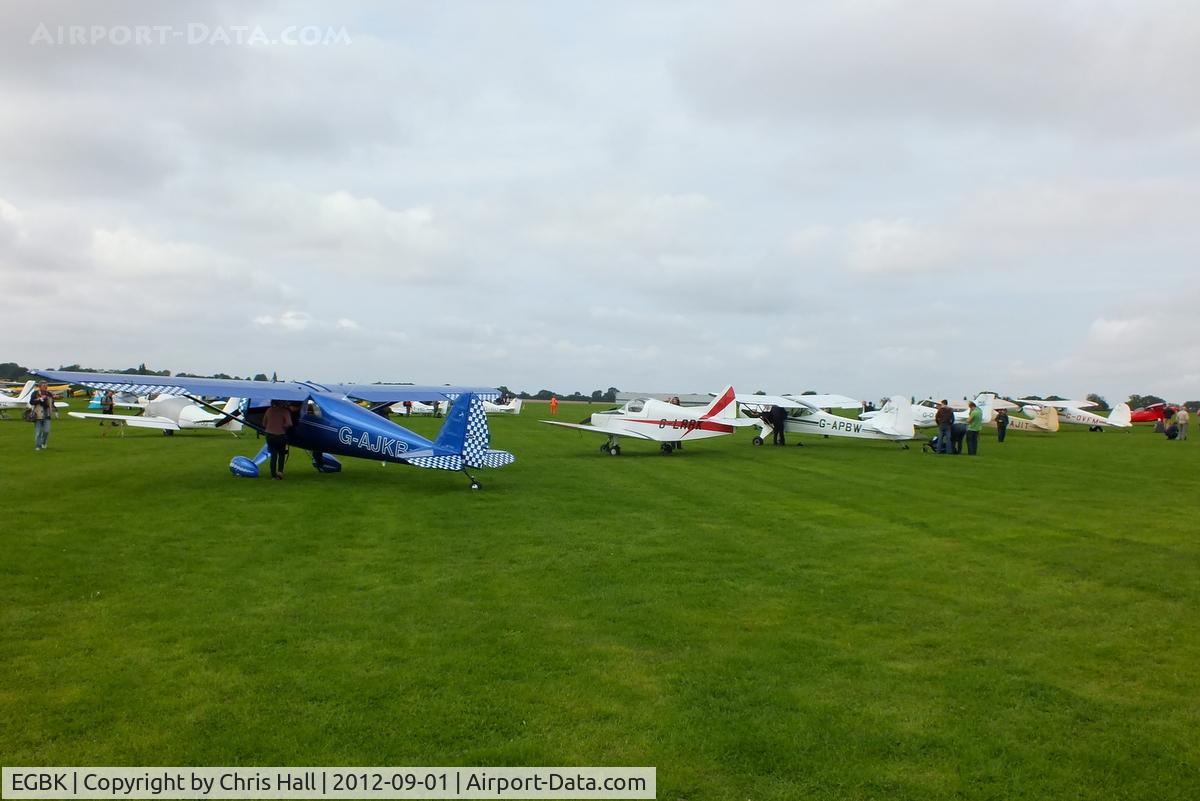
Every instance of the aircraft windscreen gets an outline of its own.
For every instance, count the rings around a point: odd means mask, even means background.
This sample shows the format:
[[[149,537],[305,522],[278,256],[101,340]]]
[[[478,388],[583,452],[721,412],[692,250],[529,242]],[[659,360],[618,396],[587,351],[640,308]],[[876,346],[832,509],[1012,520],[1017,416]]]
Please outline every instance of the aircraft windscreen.
[[[639,413],[644,410],[646,398],[640,398],[629,401],[624,408],[627,413]]]

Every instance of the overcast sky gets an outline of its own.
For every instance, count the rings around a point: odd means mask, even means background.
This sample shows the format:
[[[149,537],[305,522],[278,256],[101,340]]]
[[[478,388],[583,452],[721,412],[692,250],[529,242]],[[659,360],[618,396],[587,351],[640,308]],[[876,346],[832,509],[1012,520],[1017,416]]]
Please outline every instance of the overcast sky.
[[[498,2],[373,4],[4,2],[0,37],[0,315],[9,334],[0,359],[38,367],[71,363],[317,379],[505,384],[516,389],[694,391],[719,389],[962,396],[986,388],[1009,394],[1158,394],[1177,400],[1200,398],[1200,5],[1190,2],[590,2]]]

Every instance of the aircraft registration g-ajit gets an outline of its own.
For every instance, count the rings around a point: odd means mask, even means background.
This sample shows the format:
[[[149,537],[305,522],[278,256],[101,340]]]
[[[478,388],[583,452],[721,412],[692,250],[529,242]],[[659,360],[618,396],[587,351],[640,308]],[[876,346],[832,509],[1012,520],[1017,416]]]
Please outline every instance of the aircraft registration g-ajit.
[[[727,387],[706,407],[684,407],[651,398],[636,398],[616,409],[595,413],[590,416],[590,423],[584,422],[577,424],[548,420],[540,421],[552,425],[603,434],[609,439],[600,446],[600,451],[616,456],[621,454],[620,437],[628,437],[659,442],[662,453],[670,454],[683,442],[732,434],[737,427],[757,424],[757,420],[737,417],[734,388]]]
[[[838,407],[836,403],[822,404],[829,398],[838,396],[803,395],[798,396],[738,395],[736,401],[759,416],[760,433],[754,437],[753,444],[760,445],[774,430],[765,412],[772,406],[780,406],[789,412],[783,428],[786,433],[794,433],[904,442],[915,439],[915,429],[911,403],[907,396],[892,396],[881,410],[871,413],[870,419],[858,420],[840,416],[824,411],[825,408]]]
[[[490,449],[488,426],[481,398],[498,396],[498,390],[483,387],[424,386],[375,384],[322,384],[294,381],[278,382],[36,370],[34,374],[95,389],[180,395],[204,407],[231,417],[202,399],[206,396],[246,398],[244,424],[262,432],[262,415],[273,400],[286,401],[293,408],[294,426],[286,433],[288,445],[311,451],[313,467],[323,473],[339,472],[342,464],[331,454],[405,464],[426,468],[461,471],[470,479],[472,490],[481,486],[467,468],[497,468],[512,463],[516,457],[505,451]],[[376,411],[402,400],[454,402],[436,440],[429,440],[386,419]],[[235,456],[228,467],[234,476],[255,477],[268,457],[266,446],[253,458]],[[369,409],[358,406],[355,399],[376,405]]]

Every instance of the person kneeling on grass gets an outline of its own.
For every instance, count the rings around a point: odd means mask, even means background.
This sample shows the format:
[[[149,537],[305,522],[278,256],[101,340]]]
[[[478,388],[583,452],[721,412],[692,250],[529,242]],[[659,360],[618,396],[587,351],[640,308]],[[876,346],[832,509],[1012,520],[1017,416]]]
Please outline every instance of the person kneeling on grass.
[[[287,447],[286,432],[293,424],[291,413],[282,400],[272,400],[271,405],[263,415],[263,426],[267,440],[267,445],[270,456],[270,470],[272,479],[282,479]]]

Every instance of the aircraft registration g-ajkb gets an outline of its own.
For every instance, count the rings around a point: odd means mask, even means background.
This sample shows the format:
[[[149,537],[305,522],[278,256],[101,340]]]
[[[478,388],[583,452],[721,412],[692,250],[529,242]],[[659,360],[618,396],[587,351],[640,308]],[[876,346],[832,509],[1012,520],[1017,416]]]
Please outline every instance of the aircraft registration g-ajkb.
[[[323,473],[340,472],[341,464],[332,454],[438,469],[460,471],[470,479],[472,490],[481,486],[467,468],[499,468],[516,460],[510,452],[489,449],[490,437],[481,398],[498,396],[497,389],[482,387],[424,386],[388,384],[322,384],[294,381],[280,382],[35,370],[36,375],[95,389],[180,395],[219,414],[223,411],[202,399],[206,397],[238,397],[246,399],[243,424],[262,432],[262,415],[273,400],[285,401],[293,408],[294,425],[287,433],[288,445],[311,451],[313,467]],[[394,423],[377,413],[383,408],[402,400],[454,402],[436,440],[429,440]],[[234,476],[255,477],[268,455],[265,447],[253,458],[235,456],[228,467]],[[373,404],[372,408],[360,407],[355,399]]]
[[[732,434],[737,426],[757,425],[758,421],[750,418],[738,418],[733,387],[727,387],[706,407],[683,407],[651,398],[637,398],[616,409],[595,413],[590,416],[590,421],[577,424],[546,420],[540,422],[562,427],[604,434],[609,439],[600,446],[600,451],[615,456],[620,455],[619,437],[626,437],[661,442],[660,450],[669,455],[682,442]]]

